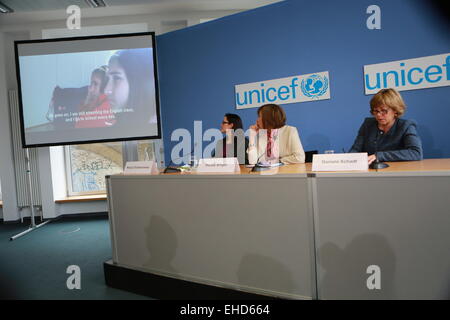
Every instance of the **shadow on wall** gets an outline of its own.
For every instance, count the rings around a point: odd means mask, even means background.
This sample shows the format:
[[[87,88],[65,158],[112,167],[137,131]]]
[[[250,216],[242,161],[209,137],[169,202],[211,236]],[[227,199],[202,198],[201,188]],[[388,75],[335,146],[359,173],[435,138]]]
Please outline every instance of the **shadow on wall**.
[[[435,148],[434,144],[434,140],[428,127],[422,125],[418,125],[417,128],[418,134],[420,137],[422,142],[423,154],[424,159],[429,158],[442,158],[444,153],[440,150]]]
[[[385,238],[376,234],[363,234],[357,236],[343,249],[339,248],[336,244],[329,242],[323,245],[320,249],[319,253],[321,266],[325,271],[323,276],[319,282],[319,287],[320,299],[396,299],[395,286],[395,276],[396,260],[394,252]],[[374,265],[379,266],[380,272],[381,288],[369,290],[367,286],[368,279],[374,274],[373,272],[367,273],[367,267]]]
[[[296,286],[293,280],[291,272],[282,264],[280,262],[269,257],[257,254],[246,254],[241,261],[237,273],[238,283],[245,286],[285,293],[294,293]]]
[[[450,268],[448,268],[449,272],[447,282],[446,280],[447,286],[445,287],[444,285],[443,288],[442,294],[438,295],[443,298],[441,299],[444,300],[450,300]]]
[[[175,232],[166,220],[160,216],[152,215],[149,224],[145,229],[146,237],[146,245],[150,254],[150,258],[144,263],[143,267],[170,273],[177,273],[177,271],[171,264],[176,252],[177,246],[177,238]]]

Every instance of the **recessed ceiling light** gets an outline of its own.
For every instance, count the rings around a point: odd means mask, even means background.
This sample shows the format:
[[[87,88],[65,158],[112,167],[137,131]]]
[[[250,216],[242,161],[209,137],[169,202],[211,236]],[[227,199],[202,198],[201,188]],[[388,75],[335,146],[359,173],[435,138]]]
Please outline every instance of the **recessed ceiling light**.
[[[95,8],[102,7],[106,7],[106,3],[102,0],[85,0],[85,1],[90,7]]]
[[[0,3],[0,13],[10,13],[14,11],[14,10],[5,5],[1,2]]]

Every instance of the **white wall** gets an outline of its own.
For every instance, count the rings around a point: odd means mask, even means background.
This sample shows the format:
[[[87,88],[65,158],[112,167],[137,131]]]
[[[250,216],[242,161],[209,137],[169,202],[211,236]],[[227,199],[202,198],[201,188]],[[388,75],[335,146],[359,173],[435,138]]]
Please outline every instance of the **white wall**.
[[[0,178],[2,182],[3,218],[5,221],[18,219],[17,196],[15,186],[15,181],[13,160],[11,139],[10,120],[8,101],[6,73],[5,67],[7,63],[11,63],[11,61],[6,61],[5,56],[5,37],[4,33],[0,33]]]
[[[12,89],[17,89],[17,85],[15,69],[14,40],[41,39],[44,29],[64,29],[66,25],[66,15],[61,20],[26,23],[22,21],[18,24],[0,24],[0,154],[0,178],[2,182],[3,206],[2,214],[4,221],[16,221],[20,219],[17,203],[17,197],[15,188],[14,165],[13,161],[7,90]],[[103,212],[107,211],[107,201],[98,201],[56,204],[54,199],[61,195],[61,181],[60,174],[61,166],[54,162],[59,157],[58,152],[50,152],[50,148],[39,148],[38,156],[43,210],[44,218],[53,218],[63,214],[74,214]],[[143,15],[90,18],[82,19],[81,27],[95,27],[96,32],[100,32],[104,29],[106,34],[109,25],[128,24],[148,24],[148,31],[153,31],[157,34],[168,32],[197,24],[203,19],[218,18],[238,11],[201,11],[203,12],[175,13],[160,15]],[[22,216],[30,216],[30,210],[26,209],[22,211]],[[49,174],[53,168],[60,173]],[[78,35],[76,30],[73,35]]]
[[[3,219],[3,210],[1,206],[0,207],[0,219]],[[1,179],[0,181],[0,202],[2,198],[1,185]]]

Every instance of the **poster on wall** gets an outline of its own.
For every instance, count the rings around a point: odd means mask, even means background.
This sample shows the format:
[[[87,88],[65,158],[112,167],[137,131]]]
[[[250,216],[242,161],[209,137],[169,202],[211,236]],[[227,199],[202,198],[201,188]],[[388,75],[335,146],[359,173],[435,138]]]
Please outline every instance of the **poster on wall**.
[[[364,71],[365,95],[377,93],[380,89],[389,88],[394,88],[399,91],[413,90],[427,88],[441,87],[450,85],[450,53],[442,54],[418,58],[368,65],[364,65]]]
[[[292,76],[284,78],[263,81],[237,85],[235,87],[235,99],[236,109],[242,109],[259,107],[264,104],[272,103],[277,104],[285,104],[330,99],[330,84],[328,71],[310,74]]]

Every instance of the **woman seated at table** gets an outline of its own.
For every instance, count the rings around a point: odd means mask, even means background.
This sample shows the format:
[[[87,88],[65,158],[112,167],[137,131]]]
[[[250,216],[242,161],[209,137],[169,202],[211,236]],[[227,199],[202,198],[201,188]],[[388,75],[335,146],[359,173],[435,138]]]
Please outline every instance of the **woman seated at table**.
[[[246,151],[248,147],[248,138],[246,138],[243,130],[243,126],[241,118],[236,114],[227,113],[224,117],[222,122],[220,131],[225,134],[225,138],[218,141],[212,155],[214,157],[220,158],[233,157],[237,157],[240,164],[248,164],[248,159]]]
[[[405,161],[422,160],[422,145],[416,129],[416,124],[413,120],[399,119],[405,113],[406,107],[401,95],[395,89],[382,89],[370,100],[370,112],[375,117],[366,118],[360,128],[354,143],[349,152],[367,152],[369,155],[368,160],[370,164],[376,160],[381,162],[386,161]]]
[[[255,124],[250,126],[249,147],[247,151],[250,164],[263,163],[276,163],[280,162],[288,164],[293,163],[305,163],[305,155],[298,132],[296,127],[286,125],[286,115],[283,109],[279,106],[275,104],[267,104],[260,107],[257,112],[258,116]]]

